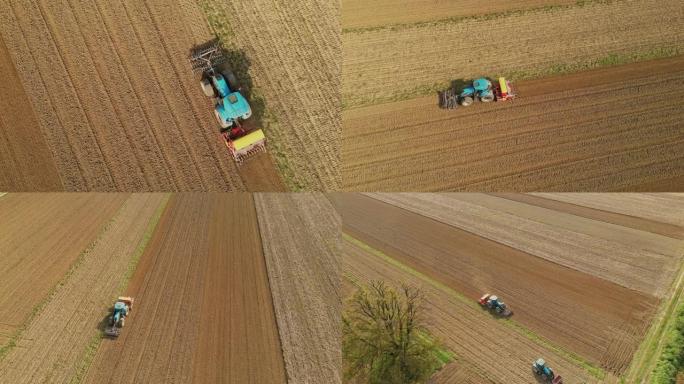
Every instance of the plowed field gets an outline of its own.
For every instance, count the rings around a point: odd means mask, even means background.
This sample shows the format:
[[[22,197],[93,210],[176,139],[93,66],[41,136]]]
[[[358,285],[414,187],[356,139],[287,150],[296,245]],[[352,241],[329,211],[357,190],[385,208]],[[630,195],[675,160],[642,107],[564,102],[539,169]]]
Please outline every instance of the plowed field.
[[[338,255],[340,219],[326,197],[320,194],[257,194],[255,199],[277,319],[289,383],[341,383],[340,319],[341,315],[340,269]]]
[[[94,194],[9,194],[0,198],[0,276],[0,349],[7,340],[31,315],[34,309],[64,276],[79,256],[97,237],[126,200],[126,195]]]
[[[98,326],[107,314],[113,300],[120,292],[121,283],[129,269],[136,250],[144,239],[145,232],[162,199],[161,195],[141,194],[129,197],[105,231],[96,239],[76,267],[70,270],[65,280],[57,287],[17,340],[17,344],[0,362],[0,383],[68,383],[80,374],[81,364],[93,339],[100,336]],[[26,273],[33,284],[45,284],[38,276]],[[44,256],[44,260],[59,260],[59,252]],[[110,196],[109,200],[121,204],[120,200]],[[62,216],[65,224],[69,222],[68,216]],[[62,222],[62,218],[57,217],[55,221]],[[57,267],[53,273],[60,272]]]
[[[684,116],[679,104],[684,94],[684,59],[676,58],[518,83],[519,98],[511,103],[480,105],[448,111],[439,110],[434,96],[346,111],[344,116],[343,173],[346,187],[355,190],[471,190],[484,191],[499,190],[592,191],[637,189],[644,186],[658,190],[664,187],[673,190],[684,190],[684,138],[680,123]]]
[[[0,34],[5,42],[56,165],[65,190],[137,191],[152,190],[241,190],[255,178],[270,189],[283,189],[276,172],[258,171],[273,166],[268,157],[261,157],[256,171],[244,170],[241,174],[219,138],[210,103],[203,95],[186,59],[191,47],[213,37],[196,3],[186,0],[171,4],[167,1],[128,2],[66,0],[48,1],[0,1]],[[19,127],[10,127],[8,134]]]
[[[3,78],[0,87],[0,146],[0,190],[30,191],[61,190],[62,186],[52,156],[43,136],[21,82],[12,62],[4,42],[0,34],[0,72]]]
[[[85,382],[92,383],[191,383],[220,382],[243,383],[286,383],[284,366],[254,205],[250,195],[206,195],[180,195],[173,197],[142,259],[127,293],[136,298],[135,308],[121,336],[116,340],[104,340],[88,372]]]
[[[681,240],[652,232],[622,226],[603,220],[604,215],[588,219],[586,212],[575,217],[561,209],[554,210],[512,198],[466,195],[373,195],[405,209],[366,196],[346,194],[336,196],[336,205],[342,214],[345,231],[437,283],[464,295],[471,304],[486,291],[501,295],[514,311],[513,319],[564,350],[575,354],[616,375],[624,373],[650,324],[660,296],[672,284],[673,272],[682,264]],[[650,274],[657,284],[641,279],[650,289],[637,287],[641,292],[614,282],[620,274],[634,276]],[[643,261],[655,258],[666,264],[653,268]],[[506,240],[507,234],[515,234],[516,241]],[[626,277],[620,282],[626,285],[632,280]],[[565,243],[567,249],[553,242]],[[591,270],[592,258],[596,270]],[[614,222],[616,217],[606,217]]]
[[[339,149],[341,132],[340,111],[340,62],[341,48],[339,20],[340,1],[300,0],[289,1],[269,0],[202,0],[211,10],[211,16],[221,15],[223,23],[229,24],[235,46],[244,49],[255,87],[265,99],[266,107],[275,117],[268,132],[279,145],[278,150],[286,160],[292,182],[307,190],[337,190],[340,185],[340,167]]]

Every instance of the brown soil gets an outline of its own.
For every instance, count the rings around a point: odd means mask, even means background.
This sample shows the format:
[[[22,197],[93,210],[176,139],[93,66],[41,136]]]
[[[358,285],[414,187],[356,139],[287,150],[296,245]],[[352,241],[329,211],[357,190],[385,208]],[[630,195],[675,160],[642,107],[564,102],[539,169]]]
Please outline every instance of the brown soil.
[[[60,178],[48,147],[43,136],[19,77],[1,35],[0,38],[0,71],[3,75],[0,87],[0,152],[0,191],[37,191],[58,190],[62,189]]]
[[[519,9],[533,8],[552,5],[575,4],[576,0],[531,0],[515,1],[497,0],[484,2],[476,0],[454,0],[446,1],[412,0],[345,0],[342,9],[342,28],[351,28],[374,27],[390,24],[424,22],[449,18],[454,18],[511,11]]]
[[[661,298],[666,295],[679,269],[682,253],[682,241],[640,230],[589,219],[560,211],[483,194],[463,193],[444,193],[432,194],[410,193],[406,194],[371,194],[374,198],[441,222],[560,265],[580,271],[634,290]],[[645,206],[650,200],[650,195],[622,194],[601,194],[615,197],[616,200],[629,199],[634,206]]]
[[[627,367],[658,303],[658,299],[565,267],[414,213],[360,195],[339,195],[334,199],[343,218],[345,231],[402,262],[474,300],[486,292],[498,294],[507,302],[514,312],[514,319],[536,333],[569,350],[582,356],[612,372],[619,374]]]
[[[159,383],[178,382],[285,383],[285,372],[253,201],[251,195],[194,195],[189,194],[173,196],[144,255],[127,293],[137,298],[135,308],[118,340],[104,340],[85,379],[91,383]]]
[[[271,194],[256,194],[255,199],[270,281],[289,383],[341,383],[340,320],[341,313],[340,270],[338,254],[340,220],[330,202],[321,194]]]
[[[287,160],[294,182],[309,190],[323,191],[340,189],[339,154],[341,132],[340,109],[340,64],[341,46],[339,28],[340,1],[305,0],[283,1],[223,0],[203,1],[229,17],[228,23],[234,38],[233,44],[243,50],[250,64],[250,74],[255,86],[266,101],[266,107],[274,119],[269,118],[268,134],[278,143],[279,149]]]
[[[128,2],[58,0],[49,2],[1,2],[0,7],[0,30],[29,98],[66,190],[124,190],[128,191],[157,190],[242,190],[246,188],[233,161],[220,139],[209,101],[204,97],[186,59],[191,47],[213,37],[197,4],[187,0],[170,7],[168,1]]]
[[[98,336],[114,300],[121,292],[121,284],[148,225],[163,197],[159,195],[139,194],[130,197],[123,205],[112,222],[96,241],[85,257],[62,284],[56,287],[45,305],[22,333],[15,346],[0,362],[0,382],[17,384],[26,383],[68,383],[78,375],[82,361],[93,338]],[[38,275],[28,275],[35,284],[42,284]],[[60,253],[53,253],[45,259],[60,258]],[[116,196],[108,195],[110,200],[119,200]]]
[[[34,309],[65,275],[77,258],[97,237],[126,200],[127,194],[52,194],[6,194],[0,200],[0,266],[0,336],[8,337],[28,319]]]
[[[435,96],[353,110],[345,112],[342,158],[344,180],[348,189],[396,191],[411,190],[431,191],[438,190],[518,191],[534,190],[557,191],[601,191],[626,189],[633,185],[656,185],[661,181],[673,190],[683,190],[684,185],[674,186],[684,173],[684,140],[679,123],[684,116],[678,102],[684,95],[684,57],[674,59],[640,63],[617,68],[518,83],[519,98],[513,102],[474,106],[450,111],[439,110]]]
[[[400,269],[350,242],[343,242],[343,271],[348,278],[358,283],[365,284],[372,280],[382,280],[395,286],[404,283],[420,288],[426,297],[424,312],[426,317],[427,326],[431,333],[441,341],[465,363],[472,374],[460,373],[478,384],[478,376],[492,383],[527,384],[534,382],[534,377],[530,367],[533,360],[542,356],[568,383],[596,383],[600,381],[591,376],[582,368],[567,360],[557,353],[529,339],[511,327],[505,325],[476,305],[462,301],[454,292],[435,283]],[[436,377],[438,383],[452,383],[452,381],[439,381],[442,375],[438,373]]]
[[[273,165],[273,161],[271,155],[266,152],[261,152],[248,160],[239,167],[239,172],[248,191],[258,191],[285,192],[286,188],[280,176]]]

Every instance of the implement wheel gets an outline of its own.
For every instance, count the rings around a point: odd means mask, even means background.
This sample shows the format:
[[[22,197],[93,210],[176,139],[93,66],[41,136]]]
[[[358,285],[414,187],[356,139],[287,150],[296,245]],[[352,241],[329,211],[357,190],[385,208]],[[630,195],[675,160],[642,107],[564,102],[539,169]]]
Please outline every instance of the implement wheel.
[[[210,80],[206,78],[200,81],[203,92],[207,97],[213,97],[215,96],[215,92]]]

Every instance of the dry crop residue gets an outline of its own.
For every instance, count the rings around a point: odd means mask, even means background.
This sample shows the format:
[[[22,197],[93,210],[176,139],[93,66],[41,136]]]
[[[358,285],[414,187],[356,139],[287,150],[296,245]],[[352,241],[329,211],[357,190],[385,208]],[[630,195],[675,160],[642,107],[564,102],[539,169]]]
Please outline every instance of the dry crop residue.
[[[344,5],[342,9],[342,25],[343,29],[372,28],[388,25],[412,23],[487,14],[507,12],[515,10],[566,4],[574,4],[577,0],[521,0],[515,1],[497,0],[484,2],[477,0],[461,0],[439,1],[413,0],[344,0]]]
[[[625,288],[609,281],[558,264],[416,213],[364,196],[347,195],[336,200],[347,232],[398,260],[450,287],[474,301],[485,292],[492,292],[501,296],[513,309],[516,321],[566,350],[578,354],[594,364],[616,374],[621,374],[630,362],[632,355],[638,346],[659,301],[657,297]],[[488,215],[481,211],[482,220],[486,222]]]
[[[237,168],[220,139],[209,101],[204,97],[187,60],[190,48],[213,37],[198,6],[190,0],[172,6],[166,1],[129,2],[59,0],[55,1],[0,1],[0,31],[14,62],[51,151],[65,190],[241,190],[245,187]]]
[[[142,240],[146,229],[162,199],[162,195],[140,194],[129,197],[115,218],[64,283],[55,290],[44,307],[30,323],[17,342],[17,346],[10,351],[0,363],[0,382],[16,384],[27,383],[67,383],[78,374],[85,353],[93,338],[98,336],[111,307],[117,295],[136,249]],[[60,253],[52,253],[51,258],[60,259]],[[35,283],[40,281],[37,275],[31,275]],[[110,199],[116,201],[115,197],[108,195]]]
[[[34,309],[63,277],[87,246],[94,241],[105,225],[121,207],[126,198],[125,194],[51,194],[8,194],[0,200],[0,266],[0,347],[27,320]]]
[[[339,141],[341,133],[340,112],[340,71],[339,2],[311,0],[281,1],[269,0],[207,1],[232,19],[224,21],[230,24],[236,46],[244,49],[251,65],[250,73],[255,85],[266,101],[266,107],[278,121],[267,133],[277,142],[293,173],[294,182],[310,190],[333,190],[338,188],[340,183],[339,164]]]
[[[35,191],[58,190],[62,189],[60,178],[53,160],[52,155],[43,136],[19,77],[1,35],[0,37],[0,71],[3,75],[0,85],[0,149],[0,190],[7,191]]]
[[[454,79],[471,79],[476,76],[515,73],[528,76],[555,71],[554,67],[570,66],[614,55],[648,54],[654,51],[673,51],[684,50],[684,29],[669,27],[681,24],[684,17],[678,2],[663,2],[659,0],[600,2],[591,5],[549,10],[540,10],[500,17],[421,25],[343,33],[342,101],[347,108],[431,94]]]
[[[340,219],[326,197],[320,194],[256,194],[255,199],[264,249],[289,382],[294,383],[341,383],[340,360],[340,297],[338,252]]]
[[[543,190],[547,191],[624,190],[645,184],[654,185],[680,179],[677,189],[684,188],[684,137],[680,128],[684,113],[678,102],[684,97],[684,58],[675,58],[518,83],[519,99],[512,102],[480,105],[448,111],[438,109],[436,96],[345,111],[344,119],[343,172],[346,187],[353,190],[415,191],[454,190],[490,191],[503,190],[510,191]]]
[[[243,194],[227,195],[188,195],[173,196],[142,258],[127,292],[136,299],[134,310],[118,340],[104,340],[87,374],[85,383],[144,383],[193,382],[285,383],[285,372],[256,215],[251,195]]]

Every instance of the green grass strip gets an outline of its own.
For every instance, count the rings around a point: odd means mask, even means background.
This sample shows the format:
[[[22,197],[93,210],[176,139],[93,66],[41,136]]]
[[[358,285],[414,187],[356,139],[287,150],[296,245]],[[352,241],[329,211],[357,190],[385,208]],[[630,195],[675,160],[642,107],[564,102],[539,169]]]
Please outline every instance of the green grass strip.
[[[684,370],[684,303],[680,303],[665,335],[665,343],[651,377],[651,383],[656,384],[676,384],[678,372]]]
[[[12,334],[7,343],[0,348],[0,361],[4,359],[9,352],[14,348],[23,333],[32,322],[42,311],[53,298],[57,292],[70,278],[83,263],[88,255],[120,215],[124,208],[125,202],[106,224],[102,228],[93,241],[87,245],[85,249],[80,253],[65,275],[50,290],[43,300],[42,300],[33,308],[28,317],[16,331]]]
[[[561,348],[545,338],[528,329],[521,324],[512,319],[501,318],[496,320],[502,324],[514,330],[528,339],[545,348],[550,350],[588,372],[592,376],[602,380],[606,377],[606,372],[601,368],[586,360],[579,355]],[[425,275],[418,271],[402,263],[380,251],[344,232],[342,234],[344,240],[348,241],[369,253],[380,258],[398,269],[420,279],[425,281],[471,308],[480,308],[479,304],[468,298],[442,283]]]
[[[267,107],[265,98],[259,89],[253,85],[248,73],[248,64],[244,55],[229,55],[228,62],[239,81],[249,83],[249,101],[255,116],[261,122],[262,128],[265,132],[274,131],[280,132],[278,120]],[[237,51],[241,51],[233,42],[235,35],[230,23],[230,19],[221,5],[211,0],[199,0],[198,2],[208,22],[209,26],[224,47]],[[280,175],[289,191],[300,191],[306,189],[309,185],[298,177],[288,159],[282,144],[269,135],[268,148],[274,159]]]
[[[165,209],[170,198],[170,194],[166,194],[163,198],[149,222],[137,247],[129,263],[123,278],[119,285],[118,289],[119,295],[122,295],[127,287],[133,275],[143,253],[153,235],[159,221]],[[95,356],[101,342],[104,336],[101,330],[93,337],[88,345],[84,350],[75,373],[70,380],[68,384],[80,384],[84,378]]]
[[[342,29],[342,34],[359,34],[382,31],[401,31],[409,29],[414,29],[462,23],[469,21],[486,21],[538,13],[549,13],[576,8],[581,8],[592,5],[598,4],[600,5],[621,2],[625,0],[577,0],[575,4],[555,5],[550,5],[489,13],[476,15],[456,16],[433,20],[404,23],[395,23],[376,26],[345,28]]]

